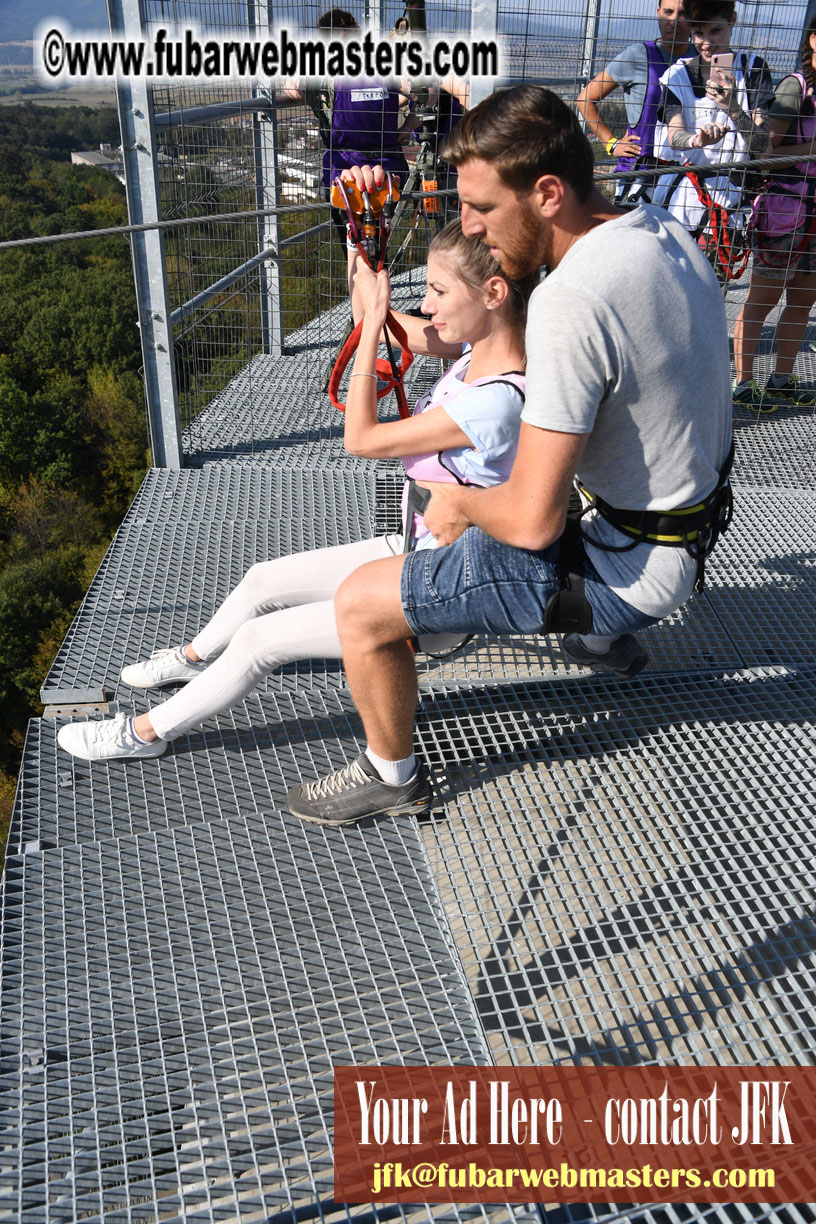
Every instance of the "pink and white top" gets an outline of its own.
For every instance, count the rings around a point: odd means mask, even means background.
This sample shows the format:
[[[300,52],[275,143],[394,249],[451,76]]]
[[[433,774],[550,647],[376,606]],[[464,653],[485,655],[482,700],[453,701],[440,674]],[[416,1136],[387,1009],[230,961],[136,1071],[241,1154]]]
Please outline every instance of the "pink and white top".
[[[464,381],[470,362],[469,350],[450,367],[434,387],[417,401],[413,415],[441,406],[471,441],[471,446],[411,456],[402,460],[408,478],[425,482],[473,484],[486,488],[508,480],[516,454],[525,390],[525,375],[519,371],[501,373],[469,382]],[[413,532],[416,549],[436,546],[436,541],[425,527],[421,515],[413,514]],[[408,483],[403,491],[403,522],[406,516]]]

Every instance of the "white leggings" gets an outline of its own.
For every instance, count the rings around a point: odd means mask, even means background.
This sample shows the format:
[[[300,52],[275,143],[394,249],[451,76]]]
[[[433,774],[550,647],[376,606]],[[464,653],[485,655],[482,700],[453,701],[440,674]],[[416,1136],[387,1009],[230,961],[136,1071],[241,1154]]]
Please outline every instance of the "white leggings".
[[[173,739],[241,700],[265,677],[284,663],[306,658],[342,658],[334,612],[334,596],[339,586],[353,571],[368,562],[402,553],[402,536],[393,535],[301,553],[253,565],[191,644],[201,659],[214,662],[168,700],[150,711],[150,722],[161,739]]]

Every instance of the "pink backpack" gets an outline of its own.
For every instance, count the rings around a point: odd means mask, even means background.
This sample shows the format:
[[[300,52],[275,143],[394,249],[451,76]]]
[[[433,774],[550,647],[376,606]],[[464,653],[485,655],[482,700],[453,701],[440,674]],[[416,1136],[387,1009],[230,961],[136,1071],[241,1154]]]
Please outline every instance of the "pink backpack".
[[[814,179],[816,175],[816,163],[812,162],[795,163],[790,169],[798,176],[791,182],[771,178],[767,179],[764,188],[754,200],[749,225],[750,229],[769,239],[777,239],[793,233],[805,225],[812,206]],[[797,117],[795,135],[797,144],[812,140],[816,127],[816,118],[812,96],[808,91],[805,79],[800,73],[793,73],[803,89],[803,109]],[[803,113],[805,102],[809,103],[807,113]]]

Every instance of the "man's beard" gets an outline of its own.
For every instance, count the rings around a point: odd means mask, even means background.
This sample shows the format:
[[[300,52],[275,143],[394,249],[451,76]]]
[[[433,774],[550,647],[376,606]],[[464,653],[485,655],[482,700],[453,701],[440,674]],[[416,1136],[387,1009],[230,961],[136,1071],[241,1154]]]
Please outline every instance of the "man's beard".
[[[547,262],[546,253],[543,249],[547,245],[540,221],[528,209],[522,211],[512,235],[507,235],[499,246],[499,262],[505,274],[512,279],[518,279],[536,271]]]

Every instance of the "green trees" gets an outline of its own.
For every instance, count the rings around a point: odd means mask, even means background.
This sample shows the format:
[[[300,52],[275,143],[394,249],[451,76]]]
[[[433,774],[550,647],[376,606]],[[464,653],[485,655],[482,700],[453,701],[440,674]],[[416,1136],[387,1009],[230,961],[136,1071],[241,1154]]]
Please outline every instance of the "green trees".
[[[129,245],[121,236],[0,251],[0,821],[12,795],[11,774],[17,767],[27,718],[39,710],[38,690],[76,605],[142,477],[148,461],[144,405],[138,372],[140,356]],[[0,241],[127,223],[124,189],[111,174],[70,164],[70,150],[119,140],[116,114],[109,108],[49,108],[4,106],[0,128]]]

